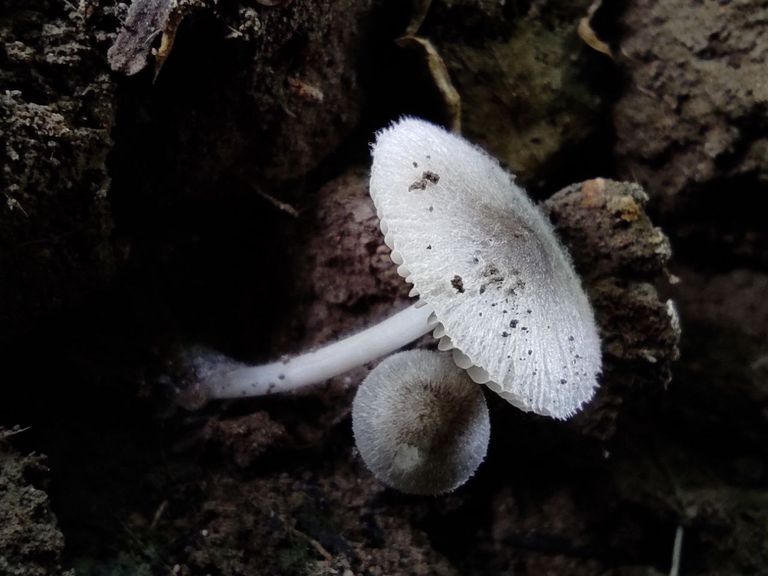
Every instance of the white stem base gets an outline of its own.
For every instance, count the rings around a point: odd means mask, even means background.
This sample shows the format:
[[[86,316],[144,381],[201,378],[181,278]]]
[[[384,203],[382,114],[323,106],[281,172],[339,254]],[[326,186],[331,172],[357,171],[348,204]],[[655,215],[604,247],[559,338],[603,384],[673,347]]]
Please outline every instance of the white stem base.
[[[319,383],[391,353],[427,333],[435,327],[436,322],[430,320],[432,308],[424,305],[413,305],[376,325],[319,349],[282,361],[251,367],[242,365],[228,366],[222,371],[215,370],[206,376],[204,384],[210,399],[221,399],[271,394],[289,391]]]

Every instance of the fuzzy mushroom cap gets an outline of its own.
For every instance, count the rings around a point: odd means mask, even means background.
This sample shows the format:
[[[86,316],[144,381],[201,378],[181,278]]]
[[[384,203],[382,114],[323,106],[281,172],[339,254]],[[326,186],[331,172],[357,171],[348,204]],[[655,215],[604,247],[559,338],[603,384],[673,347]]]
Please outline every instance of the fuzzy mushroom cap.
[[[568,418],[593,396],[601,366],[600,342],[593,312],[569,258],[555,236],[550,223],[495,159],[465,140],[427,122],[406,118],[379,132],[373,150],[370,190],[385,238],[400,273],[414,288],[412,292],[432,308],[440,324],[435,333],[443,350],[454,348],[454,359],[477,382],[484,383],[520,409],[558,418]]]
[[[375,368],[359,387],[353,405],[353,430],[357,446],[366,465],[380,481],[400,491],[413,494],[437,494],[454,490],[472,476],[486,455],[490,432],[488,411],[481,388],[469,379],[464,371],[457,369],[448,355],[425,351],[407,351],[388,357]]]

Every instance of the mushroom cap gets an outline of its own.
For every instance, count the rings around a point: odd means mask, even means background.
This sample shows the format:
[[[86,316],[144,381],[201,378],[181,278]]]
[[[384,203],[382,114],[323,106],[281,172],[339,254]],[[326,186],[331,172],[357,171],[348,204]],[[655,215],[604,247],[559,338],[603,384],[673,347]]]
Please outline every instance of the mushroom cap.
[[[481,387],[470,380],[464,371],[457,368],[448,355],[422,350],[413,350],[392,355],[381,362],[360,385],[353,403],[352,417],[355,440],[364,462],[380,481],[403,492],[414,494],[436,494],[452,491],[470,478],[485,457],[490,435],[489,415]]]
[[[440,324],[433,334],[441,338],[439,349],[453,349],[454,360],[477,382],[483,383],[522,410],[559,418],[568,418],[593,396],[601,366],[600,342],[593,312],[567,254],[556,238],[551,224],[496,160],[477,147],[439,127],[417,119],[405,118],[378,133],[373,149],[370,192],[379,216],[381,228],[400,274],[413,286],[412,293],[432,308]]]

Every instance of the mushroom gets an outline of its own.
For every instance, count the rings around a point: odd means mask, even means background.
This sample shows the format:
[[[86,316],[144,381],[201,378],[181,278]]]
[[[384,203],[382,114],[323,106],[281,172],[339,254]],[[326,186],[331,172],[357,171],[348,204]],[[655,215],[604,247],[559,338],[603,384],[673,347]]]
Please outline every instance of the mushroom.
[[[412,350],[391,355],[374,368],[359,387],[353,403],[352,420],[355,441],[365,464],[380,481],[400,491],[412,494],[438,494],[454,490],[471,477],[485,457],[490,435],[489,415],[482,389],[470,380],[465,371],[458,369],[448,355],[422,350]]]
[[[558,418],[568,418],[593,396],[601,366],[600,342],[593,312],[568,255],[555,236],[551,224],[494,158],[466,141],[422,120],[406,118],[379,133],[374,148],[370,190],[393,261],[399,265],[398,271],[413,287],[413,292],[433,310],[438,325],[434,332],[441,350],[452,350],[454,360],[475,382],[485,384],[520,409]]]
[[[194,355],[185,363],[193,368],[194,377],[207,398],[227,398],[283,392],[322,381],[393,352],[433,329],[440,350],[450,350],[458,367],[465,368],[473,381],[485,384],[520,409],[558,418],[568,418],[592,397],[601,368],[600,343],[593,313],[569,258],[555,236],[552,226],[498,162],[465,140],[423,120],[405,118],[378,133],[374,147],[370,189],[385,240],[400,275],[413,285],[411,296],[419,296],[418,303],[372,327],[326,347],[281,361],[254,367]]]

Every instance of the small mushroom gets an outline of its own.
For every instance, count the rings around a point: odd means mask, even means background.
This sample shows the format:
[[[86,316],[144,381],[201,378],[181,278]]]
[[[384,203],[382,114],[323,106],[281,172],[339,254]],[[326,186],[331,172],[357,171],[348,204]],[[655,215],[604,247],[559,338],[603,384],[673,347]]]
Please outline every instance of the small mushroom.
[[[566,252],[555,237],[552,226],[498,162],[467,141],[421,119],[406,118],[379,132],[373,150],[370,192],[377,209],[384,238],[400,275],[413,285],[412,296],[420,296],[417,303],[370,328],[321,349],[257,367],[216,360],[217,354],[189,354],[183,361],[204,398],[230,398],[282,392],[317,383],[389,354],[433,329],[440,350],[453,350],[453,359],[476,382],[485,384],[520,409],[558,418],[569,418],[593,395],[601,368],[600,342],[592,310]]]
[[[366,465],[380,481],[400,491],[413,494],[438,494],[454,490],[471,477],[485,457],[490,435],[489,415],[482,389],[470,380],[464,371],[457,368],[447,355],[421,350],[396,353],[383,360],[366,378],[357,391],[352,410],[353,430],[357,446]]]

